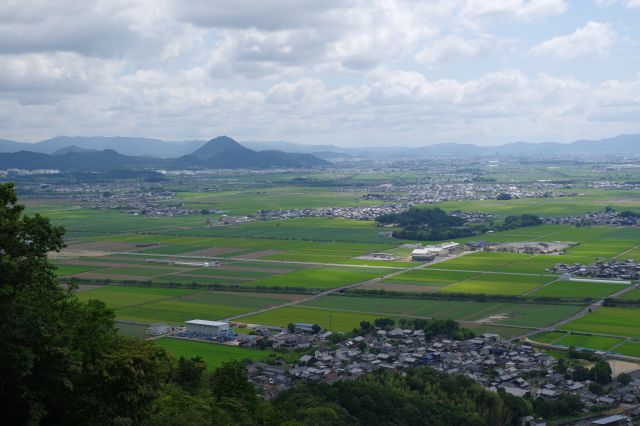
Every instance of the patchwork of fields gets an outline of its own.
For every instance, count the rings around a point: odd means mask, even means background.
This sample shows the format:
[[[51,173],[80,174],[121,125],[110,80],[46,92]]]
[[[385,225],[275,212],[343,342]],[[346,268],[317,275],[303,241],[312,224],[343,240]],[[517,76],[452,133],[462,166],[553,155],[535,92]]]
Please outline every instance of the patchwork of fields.
[[[390,239],[370,222],[321,218],[304,218],[274,221],[259,221],[227,227],[207,227],[202,217],[166,218],[143,218],[115,212],[76,208],[47,211],[44,207],[41,211],[70,230],[69,253],[55,260],[58,276],[66,280],[77,279],[82,283],[118,284],[85,289],[77,294],[81,300],[100,299],[115,310],[117,319],[134,323],[166,322],[175,325],[194,318],[215,320],[240,315],[243,322],[283,327],[292,322],[316,323],[334,331],[350,331],[364,320],[388,317],[397,319],[410,317],[454,319],[479,332],[498,332],[509,338],[558,323],[584,309],[588,300],[605,298],[627,287],[620,284],[564,281],[546,270],[558,263],[591,263],[597,258],[639,258],[640,230],[606,226],[578,228],[559,225],[546,225],[457,240],[522,241],[570,241],[579,243],[560,256],[480,252],[466,255],[418,269],[406,259],[412,250],[400,247],[402,241]],[[625,339],[640,337],[640,308],[599,308],[557,330],[533,337],[542,342],[640,355],[640,344]],[[257,194],[241,190],[216,193],[180,193],[189,208],[219,208],[224,202],[226,211],[246,215],[256,202],[246,196],[263,199],[265,208],[291,206],[354,205],[353,195],[323,190],[298,192],[292,189]],[[217,345],[162,339],[157,343],[178,356],[200,354],[214,367],[228,358],[268,356],[263,352],[250,353],[239,349],[219,349]],[[522,200],[505,203],[495,201],[443,204],[466,210],[496,209],[498,216],[533,209]],[[315,293],[356,285],[378,294],[352,296],[335,294],[304,302],[303,298]],[[536,207],[551,215],[559,215],[574,208],[570,199],[540,200]],[[386,252],[406,257],[397,261],[361,260],[355,258],[372,252]],[[222,263],[211,268],[163,261],[201,262],[208,259]],[[640,290],[631,290],[621,297],[627,300],[640,299]],[[492,296],[512,296],[514,301],[491,300]],[[415,294],[402,297],[386,295],[389,291]],[[445,297],[430,297],[429,293],[442,293]],[[282,292],[298,291],[306,296]],[[292,306],[278,307],[293,301]]]
[[[116,319],[144,323],[165,322],[169,324],[179,325],[188,320],[199,318],[201,319],[218,320],[259,309],[275,306],[295,300],[299,297],[295,295],[260,293],[244,293],[205,291],[181,289],[135,287],[127,286],[106,286],[79,292],[78,297],[82,300],[98,299],[104,301],[107,305],[115,310]]]

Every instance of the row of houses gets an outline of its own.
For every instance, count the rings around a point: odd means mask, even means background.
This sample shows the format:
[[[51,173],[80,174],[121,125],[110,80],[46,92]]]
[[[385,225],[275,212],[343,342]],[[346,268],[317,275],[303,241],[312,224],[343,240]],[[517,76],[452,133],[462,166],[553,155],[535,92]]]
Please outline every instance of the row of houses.
[[[580,216],[550,217],[542,219],[544,224],[561,224],[579,226],[606,225],[625,226],[636,226],[640,225],[640,217],[630,216],[613,210],[609,211],[588,213],[584,215]]]
[[[327,340],[331,333],[311,337],[301,334],[282,334],[280,342],[289,341],[292,347],[309,350],[294,364],[269,365],[262,363],[253,363],[248,370],[250,380],[263,391],[265,398],[273,398],[300,380],[332,383],[336,381],[352,380],[375,370],[382,369],[401,372],[407,369],[425,366],[450,374],[462,374],[472,379],[490,391],[496,391],[501,388],[510,394],[520,397],[544,398],[554,400],[567,393],[579,395],[585,406],[585,414],[592,407],[615,407],[621,404],[637,407],[640,402],[640,375],[624,385],[613,385],[604,395],[596,395],[590,389],[591,381],[571,381],[571,367],[564,375],[555,371],[556,360],[545,353],[536,351],[532,346],[503,339],[495,334],[486,334],[463,341],[456,341],[446,336],[439,336],[427,341],[422,330],[396,329],[390,330],[375,329],[371,334],[353,337],[334,346],[329,344]]]
[[[585,277],[607,279],[640,280],[640,265],[634,260],[626,260],[624,261],[613,261],[611,262],[599,261],[589,265],[585,265],[578,263],[570,264],[558,263],[553,267],[546,270],[549,272]]]

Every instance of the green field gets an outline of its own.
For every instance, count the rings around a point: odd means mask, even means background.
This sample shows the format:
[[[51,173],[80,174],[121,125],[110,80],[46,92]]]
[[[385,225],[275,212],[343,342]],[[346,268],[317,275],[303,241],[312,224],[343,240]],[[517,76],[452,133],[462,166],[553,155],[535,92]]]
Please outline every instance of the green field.
[[[549,332],[536,335],[530,338],[532,340],[543,343],[552,343],[557,340],[565,336],[567,334],[563,332],[552,331],[554,332]]]
[[[117,309],[134,305],[140,305],[166,299],[176,298],[194,293],[197,290],[159,288],[132,287],[124,286],[107,286],[77,293],[78,298],[83,301],[94,299],[103,301],[109,308]]]
[[[451,201],[438,204],[438,206],[446,210],[481,211],[492,213],[501,216],[527,214],[534,212],[541,216],[557,216],[580,215],[610,206],[620,210],[637,210],[640,203],[640,197],[632,191],[606,191],[589,193],[589,191],[581,190],[585,195],[557,198],[540,198],[532,199],[526,198],[503,201],[495,200]]]
[[[253,189],[234,191],[234,190],[210,193],[204,192],[180,192],[178,195],[188,208],[202,209],[203,208],[224,210],[230,214],[241,215],[251,214],[260,209],[286,209],[332,207],[341,207],[376,204],[371,202],[357,199],[359,194],[339,191],[332,188],[308,187],[300,186],[290,187],[280,187],[266,188],[258,190]]]
[[[633,289],[624,294],[619,298],[622,300],[640,300],[640,289]]]
[[[153,302],[137,306],[118,309],[116,313],[118,319],[145,323],[164,322],[178,325],[192,319],[219,320],[231,316],[243,313],[250,311],[250,309],[232,305],[207,303],[202,303],[180,300],[162,300],[164,301]]]
[[[634,337],[640,337],[640,309],[634,308],[622,308],[602,307],[593,312],[589,313],[585,316],[568,324],[562,328],[566,330],[587,333],[598,333],[608,335]]]
[[[317,308],[332,309],[347,311],[354,311],[385,316],[399,316],[432,317],[440,319],[449,319],[469,321],[481,321],[485,323],[530,327],[542,327],[558,321],[576,312],[581,307],[570,305],[508,304],[489,302],[434,300],[371,297],[331,296],[316,300],[305,305]]]
[[[509,303],[505,303],[466,318],[473,321],[482,320],[494,323],[525,327],[544,327],[560,321],[574,314],[580,310],[583,306],[571,305],[541,304]]]
[[[355,221],[347,219],[309,218],[296,218],[284,220],[256,221],[238,225],[208,228],[202,227],[178,231],[174,233],[181,235],[208,236],[242,238],[250,238],[292,240],[341,241],[375,243],[389,243],[389,237],[381,235],[380,229],[376,227],[374,222],[366,221]]]
[[[433,267],[428,267],[428,269],[444,269],[470,271],[491,271],[499,269],[512,263],[533,257],[530,255],[509,253],[487,252],[479,252],[458,257],[451,260],[434,264]]]
[[[623,339],[603,336],[595,336],[576,334],[567,334],[567,335],[554,342],[554,344],[570,347],[589,348],[599,350],[607,351],[624,340]]]
[[[214,343],[200,342],[176,339],[172,338],[163,338],[153,341],[159,346],[165,349],[170,353],[177,358],[181,357],[190,358],[200,356],[207,364],[210,369],[214,369],[231,360],[239,360],[250,359],[254,361],[259,361],[267,357],[270,353],[270,351],[237,347]]]
[[[589,298],[600,299],[608,296],[625,288],[625,285],[617,284],[573,281],[557,281],[531,293],[530,297],[547,297],[570,298]]]
[[[117,319],[142,323],[166,322],[172,324],[181,324],[185,321],[193,319],[201,319],[216,320],[287,302],[294,296],[264,294],[260,293],[241,293],[172,289],[131,287],[127,286],[111,286],[77,293],[82,300],[95,299],[104,301],[107,305],[115,310]]]
[[[56,276],[60,277],[92,271],[101,269],[99,266],[70,265],[62,264],[56,264],[57,268],[55,272]]]
[[[446,271],[427,269],[422,269],[405,272],[394,276],[393,275],[392,280],[414,284],[423,284],[429,286],[445,286],[449,284],[469,278],[478,274],[473,272],[468,272]]]
[[[354,268],[327,267],[325,268],[309,269],[292,272],[259,280],[251,283],[251,286],[278,287],[297,287],[311,289],[327,289],[341,287],[356,283],[366,281],[393,272],[392,270],[380,269]]]
[[[340,311],[327,309],[316,309],[309,307],[285,307],[255,315],[244,317],[240,320],[247,323],[285,327],[290,323],[316,323],[321,325],[325,329],[340,332],[348,332],[359,326],[360,322],[364,320],[372,322],[376,319],[384,316],[379,315]]]
[[[640,343],[626,343],[615,349],[615,352],[625,355],[631,356],[640,357]]]
[[[487,294],[508,295],[521,295],[531,291],[553,280],[553,277],[504,274],[485,274],[476,278],[472,278],[458,282],[443,288],[439,291],[458,293]]]

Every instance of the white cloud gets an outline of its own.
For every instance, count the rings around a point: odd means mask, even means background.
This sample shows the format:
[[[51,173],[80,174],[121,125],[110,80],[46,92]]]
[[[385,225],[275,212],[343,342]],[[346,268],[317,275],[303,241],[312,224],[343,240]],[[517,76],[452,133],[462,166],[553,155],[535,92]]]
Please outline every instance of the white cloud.
[[[63,134],[141,135],[169,139],[206,138],[224,133],[243,138],[320,142],[330,134],[337,143],[365,144],[399,140],[414,144],[437,140],[473,142],[493,134],[500,139],[552,139],[584,131],[620,133],[632,129],[635,123],[624,118],[639,112],[640,82],[623,78],[628,72],[608,75],[604,84],[560,76],[574,74],[570,62],[554,61],[544,73],[513,61],[521,60],[517,39],[529,31],[536,36],[549,37],[548,30],[567,24],[562,15],[571,13],[565,0],[291,0],[260,1],[196,0],[188,4],[174,0],[9,0],[0,5],[0,138],[34,139]],[[530,54],[568,58],[588,54],[620,54],[612,48],[617,38],[611,24],[591,22],[571,34],[555,37],[532,48]],[[629,8],[640,0],[617,0]],[[463,66],[446,65],[455,60],[465,60]]]
[[[611,6],[617,4],[622,4],[629,8],[640,8],[640,0],[595,0],[595,3],[599,6],[603,7],[607,6]]]
[[[589,21],[585,26],[576,30],[572,33],[567,35],[554,37],[531,48],[530,53],[536,56],[549,56],[561,59],[566,59],[591,54],[606,55],[616,40],[616,34],[611,24]]]
[[[491,39],[491,37],[478,37],[470,39],[466,39],[458,35],[449,35],[437,40],[436,40],[428,46],[416,53],[415,58],[420,63],[428,65],[432,65],[459,59],[472,58],[477,56],[495,47],[496,41]]]
[[[542,18],[548,16],[560,15],[566,11],[568,7],[567,3],[563,0],[467,0],[462,9],[462,14],[468,16],[498,18],[517,19],[525,21]]]

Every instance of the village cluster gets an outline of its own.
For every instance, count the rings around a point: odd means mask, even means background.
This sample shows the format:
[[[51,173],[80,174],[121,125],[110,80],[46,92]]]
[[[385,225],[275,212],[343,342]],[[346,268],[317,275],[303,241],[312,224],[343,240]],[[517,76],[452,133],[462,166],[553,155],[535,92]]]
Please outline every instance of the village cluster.
[[[623,261],[599,261],[589,265],[583,265],[579,263],[569,264],[560,263],[548,270],[553,273],[568,274],[578,276],[606,279],[640,280],[640,265],[633,260],[625,260]]]
[[[425,365],[449,374],[464,374],[489,390],[496,391],[500,388],[515,396],[556,400],[564,394],[574,394],[579,396],[587,413],[592,407],[620,407],[621,411],[630,416],[640,416],[640,377],[632,378],[629,383],[623,384],[612,383],[605,393],[599,395],[590,390],[591,380],[571,380],[571,367],[563,374],[556,371],[557,361],[552,357],[536,350],[531,346],[503,339],[495,334],[486,334],[463,341],[456,341],[446,336],[437,336],[430,340],[425,338],[424,331],[398,328],[392,330],[374,329],[372,333],[351,338],[330,349],[330,332],[313,335],[301,333],[292,334],[284,332],[274,337],[274,347],[296,349],[306,352],[294,365],[272,365],[261,362],[252,363],[248,368],[250,380],[263,391],[265,398],[272,398],[295,384],[298,380],[331,382],[356,379],[364,374],[380,369],[400,371]]]
[[[607,210],[609,211],[588,213],[581,216],[552,217],[542,218],[544,224],[558,224],[580,226],[611,225],[620,226],[640,226],[640,216],[634,215],[629,215],[628,213],[620,212],[613,210]]]
[[[354,379],[379,369],[402,372],[407,369],[427,366],[448,374],[463,374],[492,392],[501,389],[510,394],[519,397],[555,400],[566,394],[578,395],[587,413],[593,407],[606,408],[618,407],[625,415],[640,416],[640,377],[630,377],[628,383],[611,382],[603,392],[594,392],[591,380],[572,380],[573,367],[560,371],[556,359],[525,344],[502,338],[498,335],[487,333],[465,340],[457,341],[446,335],[438,335],[427,339],[422,329],[384,328],[372,326],[367,332],[344,339],[333,340],[333,332],[321,330],[317,325],[300,323],[294,324],[292,330],[257,327],[254,334],[237,334],[231,329],[239,324],[220,321],[190,320],[186,322],[185,327],[168,327],[164,324],[153,324],[149,332],[156,335],[168,334],[174,338],[244,346],[272,347],[277,350],[295,351],[301,354],[296,362],[289,364],[283,361],[251,363],[247,369],[250,380],[261,390],[265,398],[270,400],[299,381],[331,382]]]

